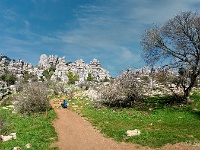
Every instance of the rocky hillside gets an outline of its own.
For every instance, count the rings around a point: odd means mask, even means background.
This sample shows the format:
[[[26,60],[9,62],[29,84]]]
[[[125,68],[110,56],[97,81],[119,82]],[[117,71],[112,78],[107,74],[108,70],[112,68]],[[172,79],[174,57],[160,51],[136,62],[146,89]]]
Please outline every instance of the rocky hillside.
[[[56,55],[52,55],[48,56],[46,54],[42,54],[38,63],[38,66],[34,66],[30,63],[24,62],[21,58],[17,61],[8,57],[1,54],[0,55],[0,90],[1,90],[0,94],[0,98],[2,97],[9,92],[12,87],[12,85],[19,81],[27,82],[38,81],[43,81],[47,80],[58,81],[66,82],[67,83],[71,77],[76,77],[76,82],[80,83],[86,81],[84,80],[100,82],[104,81],[108,81],[111,77],[108,71],[102,68],[100,61],[94,58],[89,64],[85,64],[83,60],[82,59],[76,60],[78,61],[66,63],[65,58],[65,56],[61,58]]]

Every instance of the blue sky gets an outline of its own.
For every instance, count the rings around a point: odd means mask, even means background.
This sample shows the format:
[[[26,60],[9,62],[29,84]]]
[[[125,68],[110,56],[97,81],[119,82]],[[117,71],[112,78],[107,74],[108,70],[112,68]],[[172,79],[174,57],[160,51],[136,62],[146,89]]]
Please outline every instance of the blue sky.
[[[57,55],[60,57],[66,56],[66,62],[73,62],[81,58],[88,64],[93,58],[97,58],[101,63],[103,68],[109,71],[112,76],[117,76],[121,71],[130,67],[134,69],[143,67],[145,65],[143,60],[141,58],[142,47],[140,45],[141,36],[145,30],[150,28],[154,25],[160,25],[182,11],[194,11],[199,12],[200,4],[200,0],[0,0],[0,53],[9,57],[17,60],[21,58],[26,62],[31,62],[34,66],[38,64],[39,60],[41,54],[53,55]]]

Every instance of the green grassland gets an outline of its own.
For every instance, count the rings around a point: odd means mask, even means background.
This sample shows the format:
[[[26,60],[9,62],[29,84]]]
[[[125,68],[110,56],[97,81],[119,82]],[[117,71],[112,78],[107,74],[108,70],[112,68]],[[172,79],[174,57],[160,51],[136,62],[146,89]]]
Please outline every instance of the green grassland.
[[[8,135],[13,132],[17,134],[17,139],[15,139],[0,143],[0,149],[3,150],[10,150],[18,146],[22,148],[24,150],[29,148],[26,148],[26,144],[30,143],[31,144],[31,148],[30,149],[46,150],[50,149],[49,147],[53,142],[57,140],[57,136],[54,128],[52,124],[52,121],[56,116],[55,112],[52,109],[48,111],[48,118],[45,113],[35,114],[31,115],[27,115],[13,114],[11,110],[7,110],[3,109],[1,105],[0,110],[1,117],[4,123],[3,128],[1,132],[1,134],[6,135]],[[57,148],[51,148],[53,149],[51,150],[55,149]]]
[[[89,100],[78,97],[72,100],[72,104],[73,104],[70,108],[76,111],[89,120],[92,124],[94,126],[102,132],[105,136],[110,137],[117,141],[122,141],[140,144],[140,145],[155,148],[161,147],[168,143],[174,144],[176,143],[183,142],[186,144],[196,145],[200,145],[200,134],[199,130],[200,120],[200,92],[195,92],[190,96],[194,101],[191,105],[173,106],[164,106],[162,102],[159,103],[155,98],[156,104],[160,107],[155,107],[152,109],[144,110],[142,111],[135,108],[107,108],[109,107],[96,108],[88,102]],[[138,128],[141,132],[141,135],[137,136],[129,137],[125,134],[127,130],[133,130]],[[74,104],[77,107],[73,107]],[[152,98],[151,101],[152,104]]]

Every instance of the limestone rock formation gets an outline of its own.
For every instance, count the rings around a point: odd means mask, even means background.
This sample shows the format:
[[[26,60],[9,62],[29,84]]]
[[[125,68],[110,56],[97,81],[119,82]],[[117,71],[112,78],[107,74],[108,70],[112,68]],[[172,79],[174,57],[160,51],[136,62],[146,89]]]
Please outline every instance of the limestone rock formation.
[[[97,81],[101,81],[105,79],[105,78],[110,79],[111,77],[109,74],[109,72],[101,67],[101,63],[96,59],[93,59],[89,64],[85,64],[83,60],[81,59],[78,60],[72,63],[66,63],[66,59],[65,56],[61,57],[58,57],[58,55],[53,55],[47,56],[46,54],[42,54],[38,63],[38,66],[33,66],[32,64],[24,62],[21,58],[17,61],[13,60],[8,61],[4,55],[3,57],[0,53],[0,75],[5,74],[6,70],[10,70],[8,71],[13,73],[11,74],[15,74],[18,80],[23,80],[26,73],[27,74],[32,74],[36,76],[38,80],[45,79],[45,77],[43,73],[44,71],[49,69],[52,67],[56,68],[53,72],[53,74],[50,79],[55,81],[60,80],[64,82],[68,82],[68,79],[67,74],[69,71],[73,73],[74,74],[79,76],[79,82],[84,82],[87,78],[89,73],[91,74],[93,79]]]
[[[78,60],[73,63],[71,63],[67,64],[65,60],[66,59],[65,56],[61,58],[60,58],[56,55],[50,55],[49,58],[46,54],[42,54],[40,58],[39,65],[38,63],[39,68],[44,70],[48,69],[52,66],[55,66],[56,68],[55,72],[54,73],[51,77],[51,80],[55,80],[58,78],[67,83],[68,79],[66,75],[69,71],[79,76],[79,81],[81,82],[87,79],[89,73],[91,73],[92,76],[95,80],[100,81],[105,79],[106,78],[110,79],[111,75],[110,77],[109,72],[101,67],[101,63],[96,59],[94,58],[91,62],[90,60],[90,64],[85,64],[83,60],[81,59]]]
[[[47,56],[46,54],[42,54],[38,63],[38,66],[33,66],[32,64],[25,62],[21,59],[18,59],[18,61],[13,60],[7,57],[0,54],[0,77],[2,77],[0,81],[0,100],[7,95],[12,92],[16,92],[17,90],[16,86],[19,82],[19,85],[21,81],[30,82],[47,80],[47,77],[44,72],[49,72],[50,76],[48,79],[55,81],[62,81],[66,83],[69,81],[67,74],[70,72],[74,73],[73,74],[78,76],[79,81],[76,81],[77,84],[83,83],[87,79],[89,75],[92,77],[93,81],[95,81],[99,82],[104,80],[105,78],[109,80],[111,77],[108,71],[102,68],[101,65],[100,61],[94,58],[89,64],[87,64],[81,59],[79,59],[74,62],[70,63],[66,63],[66,58],[65,56],[61,57],[58,57],[58,55],[53,55]],[[15,79],[14,78],[15,81],[7,83],[8,82],[4,82],[6,75],[8,78],[8,75],[12,75]],[[17,84],[15,85],[11,85],[13,84]]]

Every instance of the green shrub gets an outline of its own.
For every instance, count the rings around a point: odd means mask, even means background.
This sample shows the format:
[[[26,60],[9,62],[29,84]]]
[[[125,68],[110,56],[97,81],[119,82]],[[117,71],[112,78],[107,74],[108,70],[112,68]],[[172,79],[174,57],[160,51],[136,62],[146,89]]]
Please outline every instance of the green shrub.
[[[8,85],[14,85],[16,80],[17,80],[17,79],[15,75],[8,72],[8,74],[4,74],[0,76],[0,80],[5,81],[3,82],[7,82]]]
[[[49,69],[49,72],[55,72],[56,68],[56,66],[52,65],[51,66]]]
[[[24,82],[27,83],[29,79],[30,80],[31,78],[31,81],[36,82],[37,80],[37,75],[34,75],[34,74],[27,71],[25,71],[24,74]]]
[[[109,80],[107,76],[103,79],[103,82],[109,82]]]
[[[49,80],[51,78],[52,74],[52,73],[47,70],[45,70],[44,69],[43,74],[46,78],[47,79]]]
[[[87,81],[92,81],[93,80],[92,75],[91,73],[88,73]]]
[[[73,62],[67,62],[66,65],[68,65],[72,63]]]
[[[5,81],[6,75],[4,74],[3,73],[0,77],[1,82],[2,81]]]
[[[79,80],[79,76],[75,74],[73,74],[70,70],[67,74],[68,79],[68,83],[70,84],[74,84],[76,83],[74,82]]]
[[[48,69],[44,70],[42,74],[44,75],[47,80],[49,80],[53,74],[55,72],[56,68],[54,65],[50,65],[52,66]]]
[[[2,93],[6,93],[7,91],[7,89],[1,89],[0,92]]]

